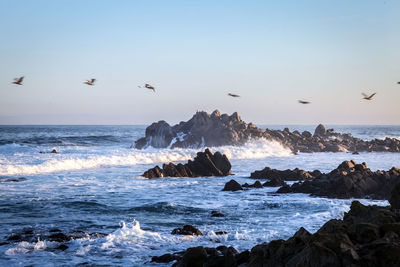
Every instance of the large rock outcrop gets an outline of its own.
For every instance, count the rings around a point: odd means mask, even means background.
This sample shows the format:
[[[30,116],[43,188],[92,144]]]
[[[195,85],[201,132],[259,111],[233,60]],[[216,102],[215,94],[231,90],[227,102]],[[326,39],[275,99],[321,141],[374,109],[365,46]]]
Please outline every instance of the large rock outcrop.
[[[205,149],[205,152],[198,152],[194,160],[190,160],[185,164],[180,163],[176,165],[172,163],[164,164],[162,169],[158,166],[148,170],[149,171],[144,172],[143,177],[147,178],[170,177],[193,177],[216,176],[224,176],[231,175],[231,165],[229,161],[226,156],[217,151],[213,155],[209,149]]]
[[[233,247],[227,247],[223,246],[215,248],[196,247],[190,248],[185,251],[172,254],[166,254],[159,257],[153,257],[153,261],[160,262],[178,261],[172,266],[244,266],[253,267],[274,266],[278,267],[311,266],[330,266],[334,267],[351,266],[400,266],[400,214],[393,207],[365,206],[355,200],[351,205],[349,213],[345,213],[343,220],[333,219],[324,224],[316,233],[312,234],[302,227],[288,240],[276,240],[254,246],[250,251],[237,252]]]
[[[291,186],[285,185],[278,190],[278,193],[308,193],[315,196],[319,196],[331,198],[361,198],[384,199],[390,199],[391,191],[398,182],[400,182],[400,169],[394,167],[387,171],[372,171],[367,167],[365,163],[359,164],[353,161],[344,161],[335,169],[329,173],[325,174],[321,174],[314,179],[296,183]]]
[[[297,131],[290,132],[288,128],[281,130],[260,129],[255,124],[243,122],[237,112],[231,115],[221,114],[217,109],[211,114],[202,111],[195,114],[190,120],[171,126],[166,121],[161,121],[152,124],[146,129],[145,136],[137,140],[134,145],[136,149],[141,149],[151,146],[157,148],[188,148],[211,147],[230,145],[242,145],[252,139],[264,138],[272,141],[276,141],[289,148],[294,152],[344,152],[381,151],[400,152],[400,140],[393,138],[387,138],[383,140],[377,139],[369,141],[365,141],[348,134],[335,133],[333,129],[326,129],[321,123],[315,130],[314,135],[307,131],[301,133]]]

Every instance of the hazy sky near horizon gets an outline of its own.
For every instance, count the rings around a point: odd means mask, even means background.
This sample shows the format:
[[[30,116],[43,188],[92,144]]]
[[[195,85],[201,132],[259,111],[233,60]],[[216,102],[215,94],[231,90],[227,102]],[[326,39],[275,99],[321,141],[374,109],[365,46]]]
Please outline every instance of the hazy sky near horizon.
[[[146,0],[140,1],[0,0],[0,124],[145,124],[164,119],[171,123],[189,119],[197,110],[211,111],[218,109],[225,114],[238,111],[244,121],[262,124],[400,124],[400,46],[400,1],[393,0],[259,1],[162,1]],[[361,92],[377,94],[373,101],[362,100]],[[11,84],[14,77],[25,76],[24,86]],[[150,83],[156,87],[156,93],[136,86]],[[98,79],[96,86],[86,86],[83,81],[92,78]],[[301,105],[296,102],[300,99],[311,101],[311,105]],[[227,92],[239,94],[242,98],[229,98]]]

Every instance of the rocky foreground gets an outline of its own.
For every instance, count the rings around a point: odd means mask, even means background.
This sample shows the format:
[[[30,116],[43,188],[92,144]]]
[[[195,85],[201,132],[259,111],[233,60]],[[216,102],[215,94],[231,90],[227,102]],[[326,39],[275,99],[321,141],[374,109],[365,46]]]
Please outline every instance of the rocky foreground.
[[[176,261],[173,266],[258,266],[342,266],[400,266],[400,184],[393,189],[390,201],[391,207],[365,206],[357,201],[353,202],[349,212],[345,214],[343,220],[331,220],[324,224],[316,233],[312,234],[302,227],[289,240],[274,240],[270,242],[257,245],[249,251],[238,252],[232,247],[220,246],[216,248],[194,247],[178,253],[164,255],[157,257],[153,257],[152,261],[159,262],[167,262]]]
[[[142,176],[146,178],[173,177],[197,177],[220,176],[224,176],[231,175],[231,165],[229,161],[226,156],[217,151],[213,155],[209,149],[205,149],[205,152],[198,152],[194,160],[190,160],[185,164],[180,163],[176,165],[172,163],[167,164],[163,164],[163,167],[161,168],[157,166],[145,172]]]
[[[242,145],[250,140],[262,138],[267,140],[279,142],[280,143],[294,152],[360,152],[365,151],[370,152],[374,151],[379,152],[387,151],[392,152],[400,152],[400,140],[393,138],[387,138],[383,140],[377,139],[369,141],[365,141],[348,134],[335,133],[333,129],[325,129],[324,125],[319,125],[315,130],[313,135],[307,131],[301,133],[297,131],[290,132],[288,128],[281,130],[260,129],[256,125],[242,121],[237,111],[231,115],[222,114],[216,109],[211,115],[206,112],[197,112],[190,120],[171,126],[166,121],[160,121],[152,124],[146,128],[145,137],[138,139],[135,143],[135,148],[142,149],[150,146],[156,148],[188,148],[211,147],[230,145]]]
[[[343,161],[337,168],[326,174],[320,174],[313,179],[307,180],[293,184],[292,186],[285,185],[276,192],[281,193],[307,193],[315,196],[319,196],[331,198],[339,198],[343,199],[348,198],[360,198],[383,199],[389,199],[392,190],[395,184],[400,183],[400,169],[394,167],[387,171],[372,171],[367,167],[366,163],[358,164],[353,161]]]

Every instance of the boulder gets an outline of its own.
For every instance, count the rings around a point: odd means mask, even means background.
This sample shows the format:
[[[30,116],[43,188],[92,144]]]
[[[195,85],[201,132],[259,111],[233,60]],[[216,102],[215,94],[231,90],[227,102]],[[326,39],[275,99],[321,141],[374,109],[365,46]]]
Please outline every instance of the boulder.
[[[314,136],[324,136],[328,133],[327,132],[325,128],[324,125],[320,124],[316,127],[316,128],[314,132]]]
[[[231,175],[231,165],[227,157],[219,152],[212,153],[208,148],[203,152],[198,152],[196,156],[193,161],[189,160],[187,164],[178,164],[176,165],[172,163],[164,164],[162,170],[159,166],[155,166],[155,167],[144,172],[142,176],[146,178],[174,177],[195,177],[218,176],[226,176]]]
[[[202,235],[202,232],[198,229],[195,227],[191,225],[186,225],[182,228],[175,228],[171,233],[171,234],[180,235],[194,235],[198,236]]]
[[[236,181],[232,179],[233,180],[231,180],[225,184],[225,185],[222,191],[236,191],[243,190],[242,186]]]

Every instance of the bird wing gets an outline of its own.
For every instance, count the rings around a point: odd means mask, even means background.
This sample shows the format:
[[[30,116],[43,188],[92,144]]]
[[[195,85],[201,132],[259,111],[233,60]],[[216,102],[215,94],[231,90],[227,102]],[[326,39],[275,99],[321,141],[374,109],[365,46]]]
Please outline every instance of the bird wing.
[[[368,97],[371,98],[375,95],[377,94],[375,93],[372,94]]]
[[[368,98],[368,95],[364,93],[361,94],[365,97]]]
[[[91,81],[93,84],[96,80],[97,79],[91,79]]]

